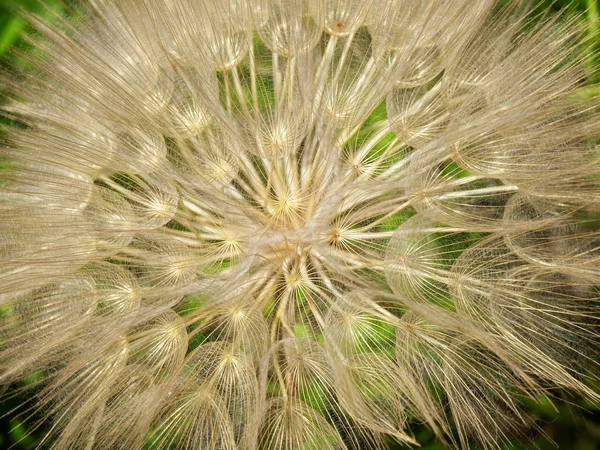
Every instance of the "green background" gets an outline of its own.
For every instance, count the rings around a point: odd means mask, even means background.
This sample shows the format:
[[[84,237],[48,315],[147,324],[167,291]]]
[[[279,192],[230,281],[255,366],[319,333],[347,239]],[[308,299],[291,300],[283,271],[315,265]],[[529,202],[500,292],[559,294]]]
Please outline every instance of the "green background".
[[[600,405],[587,402],[579,397],[550,401],[546,398],[542,398],[528,406],[542,432],[533,428],[519,441],[515,441],[505,445],[505,450],[530,449],[539,448],[543,450],[548,449],[573,450],[593,450],[600,449]],[[4,68],[14,65],[17,60],[13,50],[27,48],[22,35],[27,29],[25,21],[18,17],[17,11],[21,8],[44,15],[51,16],[37,0],[0,0],[0,66]],[[43,430],[30,430],[12,411],[27,398],[15,394],[15,390],[5,387],[0,390],[0,396],[5,399],[0,402],[0,449],[26,450],[35,448],[44,434]],[[582,19],[591,37],[597,34],[600,26],[598,18],[599,0],[580,0],[576,1],[560,0],[545,0],[540,2],[539,8],[557,12],[567,7],[568,14],[582,14]],[[445,449],[444,445],[436,440],[430,431],[422,425],[414,424],[412,428],[423,450],[440,450]],[[597,54],[588,67],[591,81],[600,81],[594,73],[600,70],[600,61]],[[46,4],[56,11],[61,9],[58,0],[46,0]],[[594,38],[596,53],[600,48],[600,34]],[[397,450],[410,448],[391,442],[392,448]]]

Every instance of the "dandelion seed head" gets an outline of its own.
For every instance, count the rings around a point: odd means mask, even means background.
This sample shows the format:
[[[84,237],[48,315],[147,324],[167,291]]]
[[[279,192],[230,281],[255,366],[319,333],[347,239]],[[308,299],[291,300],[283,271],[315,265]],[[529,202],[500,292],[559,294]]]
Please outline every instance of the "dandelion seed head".
[[[598,99],[585,97],[588,47],[576,19],[545,17],[537,21],[518,0],[501,7],[492,1],[318,0],[97,0],[72,4],[69,20],[56,16],[53,25],[31,16],[33,52],[22,55],[35,70],[4,78],[8,94],[2,113],[12,124],[4,127],[0,187],[0,383],[20,383],[34,372],[40,380],[22,414],[39,417],[49,431],[43,444],[56,449],[352,449],[385,447],[388,438],[415,445],[410,423],[423,422],[442,440],[458,448],[499,448],[506,439],[532,425],[519,403],[559,388],[599,400],[588,382],[597,374],[599,283]]]

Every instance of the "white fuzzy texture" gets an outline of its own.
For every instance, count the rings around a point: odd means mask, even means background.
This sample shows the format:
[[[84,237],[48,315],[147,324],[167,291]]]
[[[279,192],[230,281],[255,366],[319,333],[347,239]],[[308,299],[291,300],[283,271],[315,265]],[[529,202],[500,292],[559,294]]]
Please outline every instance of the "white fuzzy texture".
[[[597,369],[600,262],[598,215],[600,211],[599,103],[585,96],[585,47],[576,24],[547,19],[533,22],[517,2],[499,9],[489,0],[90,0],[73,7],[74,20],[32,21],[38,33],[31,39],[40,51],[24,56],[36,70],[4,79],[12,99],[2,109],[16,124],[6,128],[0,196],[0,383],[19,382],[34,373],[39,379],[33,411],[40,411],[50,431],[44,443],[57,450],[120,449],[354,449],[385,446],[386,435],[413,444],[409,421],[423,421],[451,445],[494,447],[529,424],[518,403],[557,388],[599,399],[586,383]]]

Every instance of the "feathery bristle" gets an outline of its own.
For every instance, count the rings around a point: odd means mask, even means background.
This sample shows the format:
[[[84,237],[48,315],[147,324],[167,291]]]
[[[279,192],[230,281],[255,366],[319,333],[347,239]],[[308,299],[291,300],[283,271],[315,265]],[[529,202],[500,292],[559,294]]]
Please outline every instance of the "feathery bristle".
[[[36,372],[36,402],[24,405],[23,415],[40,417],[48,432],[43,444],[54,449],[341,449],[382,448],[388,438],[415,445],[409,423],[420,420],[452,446],[495,448],[530,424],[520,403],[559,388],[599,400],[587,381],[597,375],[600,235],[599,102],[585,95],[587,46],[576,19],[534,19],[518,0],[500,8],[491,0],[81,0],[70,6],[77,20],[55,17],[53,25],[32,16],[34,52],[22,55],[32,70],[2,79],[9,92],[1,113],[14,123],[4,129],[0,191],[0,383],[18,383]]]

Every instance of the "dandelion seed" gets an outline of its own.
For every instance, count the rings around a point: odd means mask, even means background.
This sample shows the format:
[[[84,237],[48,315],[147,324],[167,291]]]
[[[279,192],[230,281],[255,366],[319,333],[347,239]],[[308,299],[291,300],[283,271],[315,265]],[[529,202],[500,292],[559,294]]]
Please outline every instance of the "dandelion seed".
[[[535,20],[516,0],[501,8],[491,0],[93,0],[72,5],[77,22],[56,17],[54,26],[32,16],[34,53],[22,55],[35,70],[3,79],[8,95],[1,112],[13,123],[4,127],[0,189],[0,382],[17,386],[34,373],[41,377],[21,414],[48,429],[43,444],[55,449],[355,449],[384,447],[390,436],[403,443],[416,444],[410,424],[420,420],[451,446],[494,448],[532,424],[520,407],[521,401],[560,389],[600,400],[588,382],[597,376],[600,237],[599,103],[582,94],[588,52],[575,18]]]

